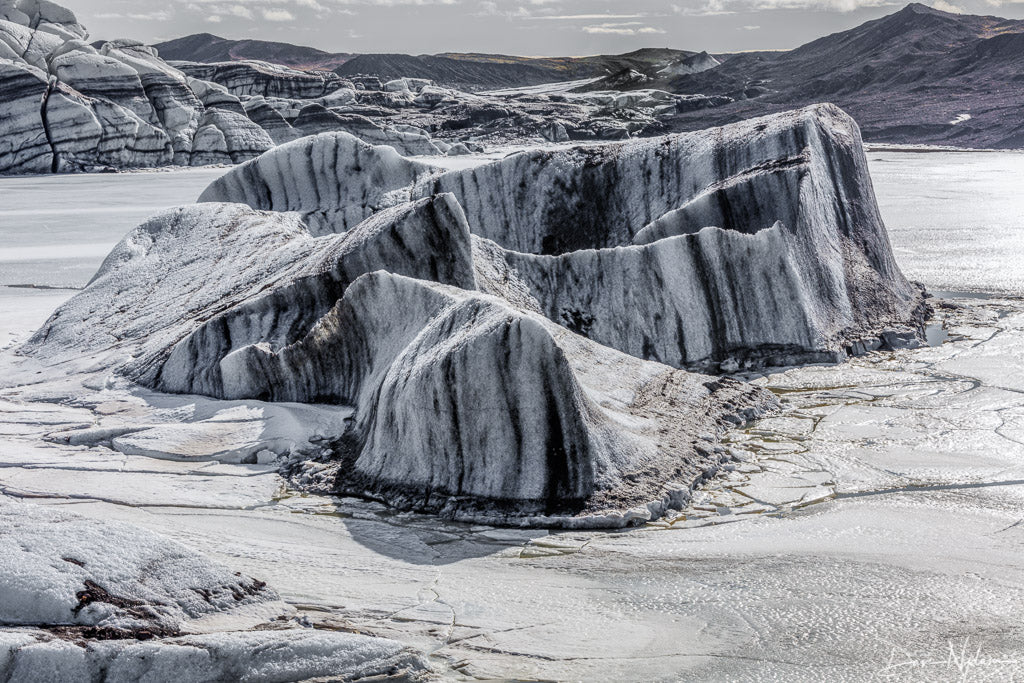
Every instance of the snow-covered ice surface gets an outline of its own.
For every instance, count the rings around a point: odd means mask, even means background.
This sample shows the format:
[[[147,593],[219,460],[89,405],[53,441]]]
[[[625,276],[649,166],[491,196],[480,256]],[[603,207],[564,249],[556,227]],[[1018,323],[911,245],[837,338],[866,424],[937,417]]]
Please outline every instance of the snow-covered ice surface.
[[[564,81],[531,86],[501,89],[480,94],[487,95],[519,95],[523,94],[538,95],[563,94],[578,88],[600,80],[600,78],[591,78],[568,81]]]
[[[294,609],[284,604],[266,583],[220,566],[191,549],[132,524],[90,518],[76,514],[69,506],[38,506],[0,497],[0,681],[102,681],[295,681],[327,676],[340,681],[377,676],[400,680],[420,679],[427,666],[420,655],[401,643],[338,630],[321,621],[317,630],[309,619],[295,620]]]
[[[442,677],[582,680],[1013,680],[1024,667],[1024,412],[1024,301],[1009,296],[1024,294],[1024,228],[1009,174],[1024,158],[1012,154],[872,153],[875,186],[903,269],[935,289],[998,291],[996,298],[960,299],[936,308],[950,338],[937,347],[864,356],[842,365],[805,367],[751,377],[784,400],[784,412],[731,435],[736,468],[710,485],[680,517],[628,531],[555,533],[462,525],[395,512],[374,503],[298,495],[283,488],[272,466],[185,458],[172,460],[110,450],[118,424],[146,421],[159,431],[145,443],[172,443],[164,434],[182,422],[256,422],[262,435],[278,435],[306,422],[291,406],[163,396],[108,382],[89,389],[39,376],[30,384],[11,385],[0,364],[0,497],[65,507],[89,518],[128,522],[167,536],[239,572],[265,580],[311,624],[387,636],[426,651]],[[0,343],[25,338],[64,294],[0,288],[0,305],[16,314],[0,323]],[[95,429],[83,440],[41,437],[75,427]],[[315,437],[315,424],[290,434],[291,438]],[[0,234],[11,223],[0,211]]]

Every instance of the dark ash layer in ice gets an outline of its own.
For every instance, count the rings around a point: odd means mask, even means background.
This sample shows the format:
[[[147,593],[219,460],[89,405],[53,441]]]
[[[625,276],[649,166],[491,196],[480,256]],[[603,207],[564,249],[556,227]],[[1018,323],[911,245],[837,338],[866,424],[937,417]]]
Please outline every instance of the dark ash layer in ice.
[[[908,282],[898,270],[874,197],[857,126],[847,115],[831,105],[821,105],[707,131],[633,142],[550,151],[527,151],[465,170],[444,172],[389,154],[389,150],[355,145],[347,136],[322,135],[276,150],[227,174],[207,189],[199,201],[231,201],[276,211],[299,211],[316,232],[348,230],[353,206],[378,208],[387,202],[451,192],[463,208],[473,236],[492,242],[492,251],[548,318],[600,343],[638,357],[680,367],[708,369],[724,363],[784,365],[796,362],[832,362],[879,347],[915,343],[927,311],[920,288]],[[367,169],[352,179],[353,168]]]
[[[710,131],[605,147],[519,154],[468,170],[445,172],[337,133],[296,141],[233,170],[208,188],[199,204],[159,215],[134,231],[113,251],[89,287],[61,308],[25,347],[25,352],[80,368],[82,359],[159,390],[233,398],[347,405],[355,410],[343,433],[330,435],[329,464],[309,479],[297,465],[288,472],[304,485],[374,497],[399,506],[442,513],[453,518],[528,525],[619,526],[650,519],[686,502],[690,489],[724,460],[718,434],[775,408],[775,397],[753,386],[678,369],[749,361],[837,360],[855,344],[870,345],[884,334],[913,336],[926,309],[921,292],[899,274],[875,206],[855,123],[834,107],[818,106]]]

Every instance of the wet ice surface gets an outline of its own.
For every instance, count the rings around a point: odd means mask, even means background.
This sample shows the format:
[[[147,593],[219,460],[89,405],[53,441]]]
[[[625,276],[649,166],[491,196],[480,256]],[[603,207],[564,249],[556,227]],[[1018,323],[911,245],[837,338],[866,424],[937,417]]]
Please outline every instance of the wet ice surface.
[[[879,204],[888,228],[897,260],[907,276],[926,283],[931,290],[1010,293],[1024,296],[1024,199],[1019,187],[1020,178],[1024,177],[1024,152],[869,152],[867,156]]]
[[[695,497],[694,505],[676,518],[617,533],[550,533],[448,524],[429,517],[396,513],[372,503],[303,496],[287,491],[271,465],[160,459],[93,446],[48,442],[41,436],[65,430],[155,420],[192,449],[203,445],[173,426],[186,420],[240,422],[246,444],[289,426],[289,407],[250,404],[241,418],[238,407],[191,397],[168,398],[101,381],[94,390],[40,376],[27,386],[0,384],[0,495],[71,507],[88,516],[129,521],[175,538],[241,572],[263,579],[321,624],[390,636],[424,649],[443,677],[608,680],[865,680],[1005,680],[1024,670],[1024,452],[1024,302],[996,297],[965,299],[938,309],[937,346],[870,355],[840,366],[814,366],[749,377],[781,395],[784,411],[730,436],[735,466]],[[919,220],[918,211],[893,212],[898,173],[883,172],[875,181],[904,266],[910,271],[941,255],[944,289],[967,290],[978,272],[955,269],[968,250],[911,238],[898,216]],[[66,293],[0,288],[0,337],[0,347],[25,336]],[[907,161],[914,173],[929,171],[919,155]],[[991,273],[1012,290],[1013,271]],[[960,209],[932,200],[931,214]],[[1012,216],[1001,227],[1004,239],[1014,239]],[[0,354],[0,381],[9,358]]]

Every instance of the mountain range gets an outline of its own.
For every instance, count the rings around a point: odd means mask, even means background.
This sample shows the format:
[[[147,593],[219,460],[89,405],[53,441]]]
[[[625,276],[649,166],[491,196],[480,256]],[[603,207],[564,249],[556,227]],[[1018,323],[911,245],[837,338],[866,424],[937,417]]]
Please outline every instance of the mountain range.
[[[224,38],[208,33],[198,33],[154,45],[164,59],[211,63],[247,60],[261,60],[301,69],[333,70],[356,55],[347,53],[330,53],[314,48],[294,45],[289,43],[248,39],[236,40]]]
[[[531,86],[560,81],[599,78],[623,71],[655,69],[692,58],[696,53],[682,50],[648,48],[621,55],[601,55],[586,57],[528,57],[475,53],[446,53],[431,55],[330,53],[313,48],[272,41],[226,39],[209,33],[199,33],[154,45],[165,60],[212,63],[249,60],[260,60],[302,69],[333,71],[343,77],[374,76],[386,81],[401,78],[424,78],[439,84],[468,91]]]
[[[256,58],[297,67],[331,70],[344,77],[367,74],[386,80],[401,77],[427,78],[443,85],[471,91],[526,86],[580,79],[598,79],[580,90],[664,90],[675,94],[699,96],[699,106],[682,106],[664,121],[670,130],[693,130],[825,101],[836,103],[858,120],[866,141],[939,144],[964,147],[1013,148],[1024,146],[1024,21],[948,13],[915,2],[893,14],[811,42],[790,51],[713,54],[667,49],[646,49],[623,55],[555,58],[532,58],[498,55],[446,53],[436,55],[334,54],[288,44],[229,40],[203,33],[156,45],[163,58],[206,62]]]
[[[824,101],[837,104],[857,119],[866,140],[900,143],[924,143],[993,148],[1024,148],[1024,22],[993,17],[952,14],[914,3],[893,14],[817,40],[789,52],[733,55],[717,67],[700,73],[667,78],[655,78],[632,87],[659,88],[679,94],[724,95],[735,101],[713,109],[681,114],[672,124],[678,130],[696,129]]]

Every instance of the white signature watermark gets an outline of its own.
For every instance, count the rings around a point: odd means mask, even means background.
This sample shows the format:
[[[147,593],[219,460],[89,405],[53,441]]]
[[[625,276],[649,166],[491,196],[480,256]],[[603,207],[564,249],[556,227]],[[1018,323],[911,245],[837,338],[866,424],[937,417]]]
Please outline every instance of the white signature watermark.
[[[1012,671],[1024,671],[1024,659],[1004,659],[986,654],[982,645],[973,646],[968,636],[961,642],[948,641],[944,652],[939,652],[934,656],[923,656],[910,652],[899,646],[887,643],[891,648],[890,654],[887,664],[875,674],[878,680],[952,680],[964,683],[988,680],[1003,680]]]

